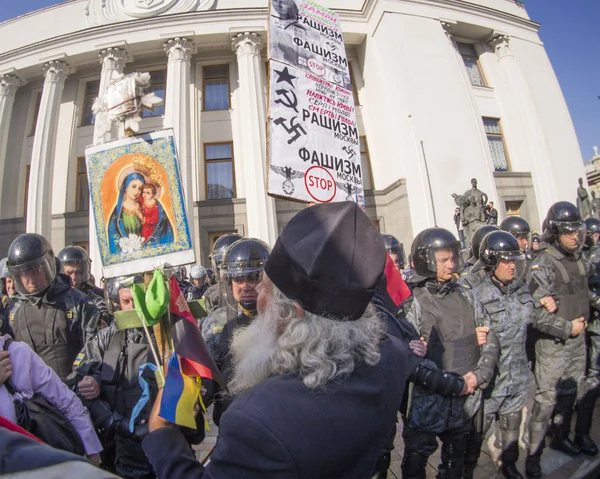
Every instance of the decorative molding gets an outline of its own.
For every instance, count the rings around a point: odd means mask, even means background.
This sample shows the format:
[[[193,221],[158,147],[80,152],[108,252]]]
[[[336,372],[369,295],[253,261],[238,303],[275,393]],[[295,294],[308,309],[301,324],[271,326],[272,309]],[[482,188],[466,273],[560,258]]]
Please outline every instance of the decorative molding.
[[[256,33],[244,32],[246,33],[241,33],[233,37],[231,44],[232,46],[232,50],[235,51],[238,57],[245,55],[251,54],[255,55],[259,55],[262,49],[263,41],[260,35]]]
[[[164,51],[167,53],[169,61],[177,60],[188,61],[190,60],[191,55],[193,52],[194,45],[192,41],[185,38],[176,37],[165,42],[164,47]]]
[[[56,83],[63,82],[69,74],[73,72],[73,70],[66,62],[58,60],[53,60],[46,63],[43,68],[43,73],[45,77],[45,83]]]
[[[499,60],[507,56],[512,55],[510,48],[510,36],[505,34],[494,34],[487,43],[494,49]]]
[[[98,55],[99,60],[102,65],[102,70],[115,70],[122,71],[123,67],[130,59],[128,52],[126,50],[116,47],[110,47],[101,51]]]
[[[23,80],[16,76],[11,74],[0,75],[0,97],[9,96],[14,96],[18,88],[24,84]]]

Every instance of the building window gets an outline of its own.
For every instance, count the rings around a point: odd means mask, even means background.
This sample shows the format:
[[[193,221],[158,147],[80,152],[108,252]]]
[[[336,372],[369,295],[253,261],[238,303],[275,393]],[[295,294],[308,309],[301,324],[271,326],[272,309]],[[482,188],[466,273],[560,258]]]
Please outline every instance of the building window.
[[[229,65],[212,65],[203,67],[203,110],[207,111],[226,110],[230,108],[229,68]]]
[[[153,92],[156,96],[160,97],[163,101],[162,105],[158,106],[153,110],[148,110],[144,109],[142,113],[143,118],[155,117],[159,117],[165,115],[165,103],[166,81],[166,77],[167,75],[166,70],[161,70],[150,72],[151,78],[151,85],[148,92]]]
[[[506,215],[509,216],[519,216],[522,214],[521,213],[520,209],[523,202],[522,200],[515,200],[513,201],[505,201],[505,207]]]
[[[36,96],[33,119],[30,132],[31,130],[30,136],[36,135],[35,134],[41,102],[42,94],[42,92],[40,91],[33,94],[37,95]]]
[[[92,110],[92,107],[99,93],[100,80],[95,80],[86,82],[85,89],[85,94],[83,106],[83,115],[82,119],[81,126],[85,126],[94,125],[95,121],[95,115]]]
[[[207,199],[223,199],[235,197],[235,181],[233,155],[232,142],[227,143],[209,144],[204,145],[206,172],[206,183]]]
[[[81,157],[77,159],[77,172],[76,195],[76,211],[87,211],[89,208],[89,186],[88,181],[86,164],[85,157]]]
[[[458,49],[463,59],[471,84],[475,86],[486,86],[485,79],[479,64],[478,54],[477,54],[473,44],[457,42]]]
[[[362,136],[359,138],[360,144],[360,150],[362,170],[363,188],[364,191],[371,190],[373,189],[372,173],[367,141],[366,136]]]
[[[510,171],[509,163],[501,127],[499,119],[483,118],[483,122],[492,158],[495,171]]]
[[[72,243],[76,246],[78,246],[84,249],[89,253],[89,241],[80,241]]]
[[[25,184],[24,205],[24,216],[27,216],[28,202],[28,198],[30,179],[30,165],[26,165],[25,180]]]

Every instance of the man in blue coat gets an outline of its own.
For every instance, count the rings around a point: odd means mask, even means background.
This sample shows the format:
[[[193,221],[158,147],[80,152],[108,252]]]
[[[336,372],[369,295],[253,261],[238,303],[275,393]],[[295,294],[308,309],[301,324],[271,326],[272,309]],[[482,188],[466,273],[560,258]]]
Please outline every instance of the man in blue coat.
[[[376,470],[378,459],[387,452],[402,399],[406,376],[407,349],[403,343],[386,335],[383,323],[370,301],[382,276],[386,259],[385,246],[374,225],[353,202],[320,205],[302,210],[289,222],[274,247],[266,265],[257,300],[259,315],[250,325],[235,336],[231,344],[233,370],[230,393],[236,397],[221,419],[220,435],[208,466],[204,467],[198,463],[179,429],[158,417],[158,400],[150,420],[150,433],[144,440],[143,447],[158,477],[179,478],[201,477],[210,478],[370,478]]]

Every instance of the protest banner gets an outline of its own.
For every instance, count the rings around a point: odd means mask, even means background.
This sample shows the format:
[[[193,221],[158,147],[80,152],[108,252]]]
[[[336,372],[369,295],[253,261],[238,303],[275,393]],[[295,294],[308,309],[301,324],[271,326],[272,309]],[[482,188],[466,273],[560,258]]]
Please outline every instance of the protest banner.
[[[194,263],[195,259],[186,213],[176,149],[172,129],[122,139],[86,148],[86,159],[92,204],[101,258],[106,278],[133,274],[151,270],[167,263],[173,266]]]
[[[309,0],[272,0],[270,6],[269,39],[269,57],[274,60],[279,61],[312,73],[328,81],[352,90],[348,64],[338,15],[329,9]]]

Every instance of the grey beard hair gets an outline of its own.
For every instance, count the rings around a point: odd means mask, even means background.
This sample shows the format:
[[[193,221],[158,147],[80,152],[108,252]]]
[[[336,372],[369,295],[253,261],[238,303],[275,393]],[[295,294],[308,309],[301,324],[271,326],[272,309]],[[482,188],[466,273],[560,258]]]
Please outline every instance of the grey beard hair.
[[[334,380],[342,378],[352,373],[358,363],[363,362],[370,366],[376,365],[380,359],[380,343],[385,333],[385,325],[378,315],[374,307],[369,305],[362,317],[354,321],[339,321],[326,318],[304,311],[301,317],[297,317],[295,304],[273,285],[273,297],[271,303],[265,312],[256,317],[249,326],[235,332],[231,345],[233,360],[233,378],[229,385],[229,394],[235,396],[272,376],[293,373],[299,374],[305,386],[314,389]]]

